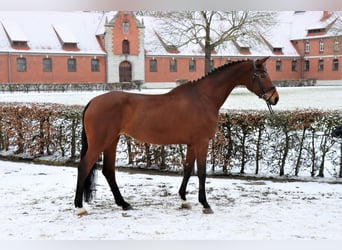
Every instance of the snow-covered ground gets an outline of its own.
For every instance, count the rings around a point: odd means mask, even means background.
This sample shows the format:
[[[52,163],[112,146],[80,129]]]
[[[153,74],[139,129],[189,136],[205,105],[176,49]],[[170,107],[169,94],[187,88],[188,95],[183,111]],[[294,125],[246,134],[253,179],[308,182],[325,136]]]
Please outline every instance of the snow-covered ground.
[[[277,182],[211,178],[207,178],[207,192],[208,200],[215,213],[211,215],[205,215],[201,213],[202,206],[197,202],[198,186],[197,177],[192,177],[188,186],[188,198],[192,205],[192,210],[179,209],[180,203],[177,193],[181,180],[181,176],[168,176],[141,174],[132,174],[117,170],[117,179],[123,195],[133,206],[135,210],[125,211],[115,205],[111,194],[103,176],[99,172],[97,196],[93,204],[87,205],[90,216],[79,218],[74,214],[73,202],[77,171],[75,168],[57,167],[0,161],[0,233],[0,239],[171,239],[235,239],[342,239],[342,185],[312,182]]]
[[[342,185],[313,182],[277,182],[211,178],[207,178],[207,192],[208,200],[215,212],[213,215],[205,215],[201,213],[202,206],[197,202],[198,188],[198,177],[192,177],[188,186],[188,198],[193,206],[192,210],[181,210],[177,193],[182,176],[169,176],[141,174],[132,174],[117,170],[117,179],[123,195],[133,206],[135,210],[123,211],[115,205],[107,184],[100,173],[98,178],[99,182],[97,197],[93,204],[86,205],[91,216],[79,218],[74,214],[73,203],[77,172],[75,168],[38,165],[0,161],[0,239],[181,239],[342,239]],[[318,87],[292,88],[278,88],[281,100],[274,110],[313,108],[328,110],[341,110],[342,86],[320,86]],[[62,93],[50,92],[42,93],[0,93],[0,102],[47,102],[84,105],[93,97],[104,92],[68,92]],[[236,88],[224,104],[223,109],[252,109],[267,110],[265,103],[243,88]],[[151,94],[166,93],[169,89],[146,89],[141,92]]]
[[[316,86],[314,87],[298,87],[294,88],[288,87],[281,87],[277,88],[280,98],[279,103],[274,107],[274,111],[282,110],[306,109],[310,108],[326,110],[342,110],[342,104],[341,100],[342,92],[342,86]],[[90,99],[105,92],[99,91],[92,92],[34,92],[24,93],[20,92],[14,93],[9,93],[5,92],[0,93],[0,102],[21,102],[58,103],[70,105],[77,104],[82,105],[86,105]],[[268,110],[265,102],[243,87],[239,87],[234,89],[222,107],[222,110],[231,109],[242,109],[246,110],[250,109],[257,110]],[[171,89],[144,89],[141,91],[130,91],[132,92],[148,94],[158,94],[167,92]]]

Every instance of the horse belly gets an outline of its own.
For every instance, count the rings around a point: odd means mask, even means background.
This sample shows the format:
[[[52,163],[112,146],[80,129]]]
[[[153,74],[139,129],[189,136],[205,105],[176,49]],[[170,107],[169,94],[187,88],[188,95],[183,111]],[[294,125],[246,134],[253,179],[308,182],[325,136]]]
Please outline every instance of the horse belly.
[[[184,144],[188,142],[190,135],[184,131],[184,128],[179,128],[176,124],[172,125],[171,123],[163,121],[153,121],[147,122],[142,121],[134,126],[122,131],[127,135],[140,141],[155,144],[165,145],[172,144]]]
[[[144,120],[142,120],[123,132],[128,135],[140,141],[149,143],[162,145],[179,144],[193,144],[196,140],[203,139],[209,139],[215,131],[216,123],[213,124],[209,123],[200,123],[188,117],[187,118],[181,115],[172,117],[172,115],[164,117],[153,117],[146,115]]]

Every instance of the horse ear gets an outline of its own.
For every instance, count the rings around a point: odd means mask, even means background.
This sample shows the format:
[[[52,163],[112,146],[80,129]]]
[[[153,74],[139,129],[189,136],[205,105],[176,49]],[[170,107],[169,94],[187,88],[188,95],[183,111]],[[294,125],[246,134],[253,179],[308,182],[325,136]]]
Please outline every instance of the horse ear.
[[[259,66],[261,66],[266,60],[270,58],[270,56],[266,57],[262,59],[258,59],[256,62],[256,65]]]

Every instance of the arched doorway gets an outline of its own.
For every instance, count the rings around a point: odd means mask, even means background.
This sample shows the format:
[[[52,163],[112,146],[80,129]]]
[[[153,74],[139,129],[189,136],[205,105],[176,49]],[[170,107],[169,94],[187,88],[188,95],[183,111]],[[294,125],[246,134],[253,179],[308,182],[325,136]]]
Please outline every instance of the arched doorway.
[[[122,82],[131,82],[132,80],[132,70],[131,63],[127,61],[124,61],[120,63],[119,68],[119,81]]]

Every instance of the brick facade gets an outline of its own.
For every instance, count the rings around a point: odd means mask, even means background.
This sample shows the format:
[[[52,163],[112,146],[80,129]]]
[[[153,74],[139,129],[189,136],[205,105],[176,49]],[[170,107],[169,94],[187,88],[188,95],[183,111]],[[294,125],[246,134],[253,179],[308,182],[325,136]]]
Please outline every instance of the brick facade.
[[[106,32],[105,37],[105,48],[107,52],[107,82],[116,82],[137,81],[135,80],[143,81],[145,80],[144,59],[144,26],[129,12],[118,12],[110,22],[106,23],[105,28]],[[120,65],[124,67],[127,66],[129,72],[124,76],[120,75],[123,74],[122,67],[120,72]]]
[[[46,51],[35,52],[30,46],[30,40],[24,47],[21,42],[13,44],[7,51],[0,47],[0,83],[100,83],[107,82],[111,83],[131,81],[156,82],[174,82],[178,80],[196,80],[204,75],[204,54],[191,56],[180,53],[164,53],[158,54],[148,53],[145,47],[145,29],[143,17],[137,17],[131,12],[119,11],[109,17],[107,16],[105,21],[97,26],[103,25],[103,31],[93,34],[97,42],[98,49],[92,53],[82,51],[82,46],[73,48],[64,45],[60,52],[51,52],[48,43]],[[280,80],[314,79],[323,80],[342,80],[342,36],[327,36],[326,32],[314,31],[299,39],[291,40],[291,45],[297,51],[297,55],[288,55],[275,51],[256,56],[257,55],[242,53],[238,56],[226,55],[227,56],[212,54],[213,66],[217,67],[229,61],[253,59],[271,55],[266,65],[272,80]],[[70,71],[68,64],[69,59],[73,59],[76,64],[76,69]],[[50,59],[51,66],[50,70],[44,69],[45,59]],[[323,17],[329,18],[328,12],[323,12]],[[5,25],[0,25],[0,29],[5,29]],[[3,40],[8,39],[3,35]],[[25,60],[25,66],[21,65]]]
[[[105,76],[106,67],[105,56],[59,55],[48,55],[50,54],[41,55],[18,53],[11,53],[7,54],[0,54],[0,83],[81,83],[102,83],[106,81]],[[46,72],[43,68],[43,59],[47,58],[51,59],[52,64],[50,70]],[[70,72],[68,70],[68,59],[74,59],[76,62],[76,71]],[[22,59],[26,61],[26,69],[18,69],[17,62],[18,59]],[[98,71],[92,71],[91,64],[93,58],[99,62]]]

